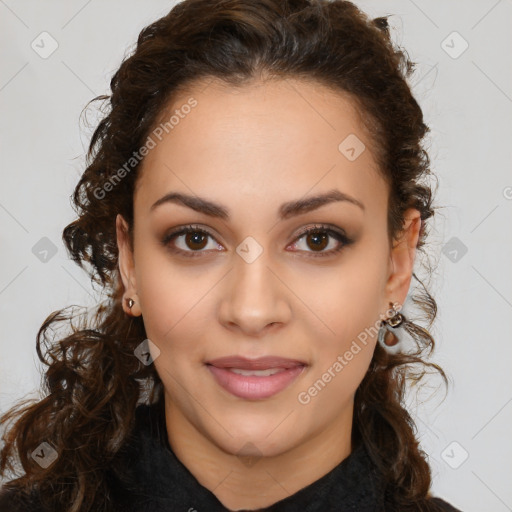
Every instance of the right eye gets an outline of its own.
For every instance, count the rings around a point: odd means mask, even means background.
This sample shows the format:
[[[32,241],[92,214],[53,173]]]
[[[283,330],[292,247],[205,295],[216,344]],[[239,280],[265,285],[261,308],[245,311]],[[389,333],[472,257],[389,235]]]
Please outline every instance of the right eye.
[[[189,225],[187,226],[181,227],[165,235],[162,241],[162,244],[173,252],[181,254],[188,257],[199,257],[207,245],[209,237],[213,238],[213,235],[207,231],[195,225]],[[212,243],[212,247],[208,250],[218,250],[219,244]]]

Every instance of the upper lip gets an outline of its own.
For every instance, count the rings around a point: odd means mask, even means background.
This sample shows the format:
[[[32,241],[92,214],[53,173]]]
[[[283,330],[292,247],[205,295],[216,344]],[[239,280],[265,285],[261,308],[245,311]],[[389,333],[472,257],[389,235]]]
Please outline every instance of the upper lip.
[[[305,362],[298,360],[273,356],[268,356],[251,359],[236,355],[232,355],[211,360],[205,363],[220,368],[232,368],[248,370],[261,370],[273,368],[293,368],[299,366],[306,366]]]

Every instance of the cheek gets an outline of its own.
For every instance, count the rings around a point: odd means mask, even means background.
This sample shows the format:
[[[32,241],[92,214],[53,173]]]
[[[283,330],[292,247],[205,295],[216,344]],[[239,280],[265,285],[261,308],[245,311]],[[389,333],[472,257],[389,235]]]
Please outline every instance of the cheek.
[[[385,280],[385,267],[383,259],[367,257],[359,251],[345,260],[339,267],[330,269],[328,273],[324,270],[311,271],[302,280],[295,283],[294,290],[298,296],[303,298],[309,310],[307,314],[308,322],[313,322],[320,327],[319,338],[324,340],[328,345],[335,346],[341,350],[346,343],[350,344],[351,339],[375,324],[379,317],[382,301],[382,296]]]
[[[312,351],[312,364],[309,375],[296,398],[302,404],[314,404],[312,410],[321,417],[331,417],[339,412],[342,404],[348,404],[365,375],[371,362],[377,340],[379,317],[377,294],[374,286],[363,287],[359,282],[355,282],[351,279],[344,279],[342,287],[335,287],[336,300],[328,300],[323,295],[324,308],[320,310],[328,329],[322,329],[329,334],[322,335],[311,329]]]
[[[207,313],[206,309],[211,307],[210,294],[214,287],[215,281],[207,273],[189,272],[176,266],[172,266],[161,255],[149,254],[149,250],[147,255],[141,253],[139,261],[144,263],[139,267],[137,275],[137,291],[143,313],[144,324],[148,338],[156,344],[163,353],[172,354],[175,359],[180,354],[186,354],[189,358],[198,347],[193,341],[201,339],[208,330],[212,320],[211,313]]]
[[[315,341],[312,347],[313,365],[306,383],[309,388],[304,390],[309,398],[313,399],[317,394],[323,397],[316,402],[345,400],[352,396],[363,378],[370,364],[376,344],[381,312],[382,290],[385,273],[385,262],[383,258],[377,258],[375,251],[365,254],[359,253],[330,274],[329,279],[316,280],[324,284],[320,287],[309,287],[308,304],[322,321],[321,323],[308,312],[310,338]]]

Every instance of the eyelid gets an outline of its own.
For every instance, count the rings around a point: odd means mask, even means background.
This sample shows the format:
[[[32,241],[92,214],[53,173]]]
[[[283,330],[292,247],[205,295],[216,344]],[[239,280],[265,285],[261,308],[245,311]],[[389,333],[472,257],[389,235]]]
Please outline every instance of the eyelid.
[[[342,236],[348,238],[348,236],[344,230],[334,225],[327,223],[317,223],[310,225],[308,225],[301,229],[295,236],[294,241],[298,239],[312,231],[333,231]]]

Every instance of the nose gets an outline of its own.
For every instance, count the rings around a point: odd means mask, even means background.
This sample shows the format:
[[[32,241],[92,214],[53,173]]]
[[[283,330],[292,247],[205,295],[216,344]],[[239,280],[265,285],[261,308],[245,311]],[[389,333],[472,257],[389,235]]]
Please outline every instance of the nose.
[[[256,260],[249,263],[237,255],[234,261],[234,267],[224,281],[219,311],[220,322],[226,327],[232,330],[237,329],[250,336],[262,336],[270,329],[275,329],[277,325],[283,325],[289,322],[291,315],[291,310],[289,299],[292,294],[284,283],[285,281],[274,268],[270,268],[269,262],[264,251]]]

